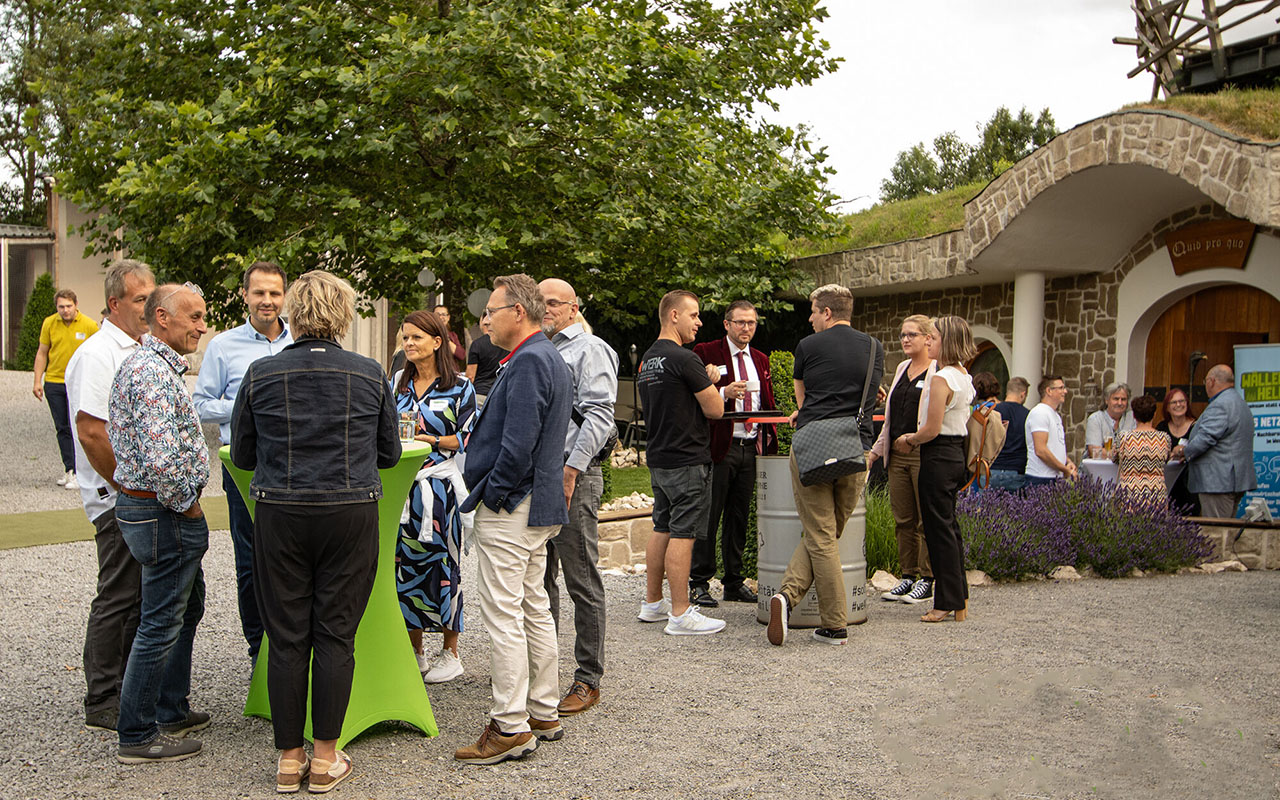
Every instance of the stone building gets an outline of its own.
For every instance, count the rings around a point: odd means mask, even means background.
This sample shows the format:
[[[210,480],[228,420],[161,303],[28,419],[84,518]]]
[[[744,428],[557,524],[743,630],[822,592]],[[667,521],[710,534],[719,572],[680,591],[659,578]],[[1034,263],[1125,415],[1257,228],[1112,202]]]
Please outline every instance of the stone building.
[[[1073,458],[1083,449],[1084,420],[1102,401],[1103,386],[1118,379],[1162,399],[1167,386],[1193,386],[1193,411],[1204,407],[1202,378],[1208,365],[1232,362],[1234,344],[1280,342],[1280,143],[1253,141],[1221,130],[1203,120],[1168,111],[1134,110],[1106,115],[1066,131],[1000,175],[965,205],[964,228],[924,238],[803,258],[798,263],[821,283],[839,282],[855,291],[854,324],[886,342],[886,372],[902,357],[896,343],[900,320],[911,314],[957,314],[969,320],[982,350],[970,369],[1026,377],[1034,387],[1043,374],[1063,374],[1071,394],[1063,409]],[[1206,354],[1192,378],[1189,358],[1196,351]]]

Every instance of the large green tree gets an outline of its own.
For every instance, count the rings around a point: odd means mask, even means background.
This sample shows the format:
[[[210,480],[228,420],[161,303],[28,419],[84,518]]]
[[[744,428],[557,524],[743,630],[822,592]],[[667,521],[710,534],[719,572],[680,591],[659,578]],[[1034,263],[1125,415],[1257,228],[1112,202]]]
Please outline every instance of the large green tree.
[[[58,52],[58,37],[52,34],[57,28],[57,5],[51,0],[0,0],[0,163],[0,174],[6,177],[0,184],[0,222],[15,224],[44,225],[46,202],[41,178],[47,167],[43,154],[44,141],[52,136],[53,122],[48,105],[35,87],[42,69]]]
[[[922,143],[900,152],[896,158],[889,177],[881,182],[881,201],[891,202],[944,191],[978,180],[989,180],[1059,134],[1052,115],[1046,107],[1034,118],[1024,107],[1015,115],[1002,105],[980,129],[978,144],[965,143],[955,132],[947,132],[934,139],[932,152]]]
[[[800,133],[759,119],[773,90],[813,80],[835,67],[814,27],[827,14],[815,0],[527,0],[436,2],[316,0],[265,4],[240,0],[70,0],[66,15],[80,27],[82,52],[48,83],[68,121],[55,153],[60,176],[78,203],[97,213],[96,243],[103,251],[120,246],[152,262],[164,276],[200,280],[222,305],[247,260],[272,257],[294,273],[322,264],[347,276],[369,296],[411,302],[420,268],[432,268],[454,301],[506,271],[561,275],[593,295],[595,311],[625,322],[624,309],[646,307],[669,288],[684,287],[718,296],[769,297],[790,275],[770,234],[810,234],[829,222],[823,155]]]

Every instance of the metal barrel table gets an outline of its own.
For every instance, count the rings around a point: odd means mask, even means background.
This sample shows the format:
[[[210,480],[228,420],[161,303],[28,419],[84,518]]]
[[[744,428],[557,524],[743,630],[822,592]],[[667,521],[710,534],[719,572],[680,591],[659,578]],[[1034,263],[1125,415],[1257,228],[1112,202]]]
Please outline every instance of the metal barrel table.
[[[395,551],[401,512],[413,481],[431,448],[421,442],[402,442],[403,451],[398,465],[380,471],[384,497],[378,503],[379,551],[377,571],[371,594],[355,638],[355,665],[351,694],[338,745],[342,747],[368,728],[382,721],[399,720],[411,724],[429,736],[437,736],[438,732],[425,687],[409,642],[397,595],[395,577]],[[244,709],[244,715],[272,718],[267,687],[268,637],[264,634]],[[231,462],[229,447],[223,445],[218,455],[230,471],[252,517],[256,508],[248,490],[254,473],[236,468]],[[312,740],[309,697],[305,736]]]

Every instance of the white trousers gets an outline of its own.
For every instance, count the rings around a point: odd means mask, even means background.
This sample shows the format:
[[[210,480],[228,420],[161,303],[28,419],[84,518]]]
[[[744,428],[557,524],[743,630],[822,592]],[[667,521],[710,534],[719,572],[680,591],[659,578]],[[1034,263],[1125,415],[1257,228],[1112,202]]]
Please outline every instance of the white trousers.
[[[559,531],[559,525],[536,527],[528,526],[530,499],[526,498],[513,513],[493,512],[482,504],[476,510],[474,538],[478,554],[480,612],[491,642],[491,685],[493,702],[490,714],[504,734],[529,731],[528,716],[547,721],[557,718],[558,692],[558,652],[555,626],[543,582],[546,568],[546,542]]]

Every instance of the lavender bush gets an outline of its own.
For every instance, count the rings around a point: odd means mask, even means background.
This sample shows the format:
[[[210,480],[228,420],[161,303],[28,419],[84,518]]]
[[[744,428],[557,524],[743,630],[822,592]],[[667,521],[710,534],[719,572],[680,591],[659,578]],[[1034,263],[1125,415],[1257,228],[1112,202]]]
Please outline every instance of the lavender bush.
[[[1131,494],[1115,484],[1103,483],[1086,477],[1073,482],[1060,481],[1051,485],[1029,488],[1018,494],[992,490],[960,497],[957,514],[966,546],[966,568],[979,569],[998,579],[1045,573],[1058,565],[1089,566],[1101,576],[1119,577],[1137,568],[1150,571],[1168,571],[1198,563],[1212,553],[1212,545],[1199,529],[1172,509],[1166,499],[1152,500]]]

